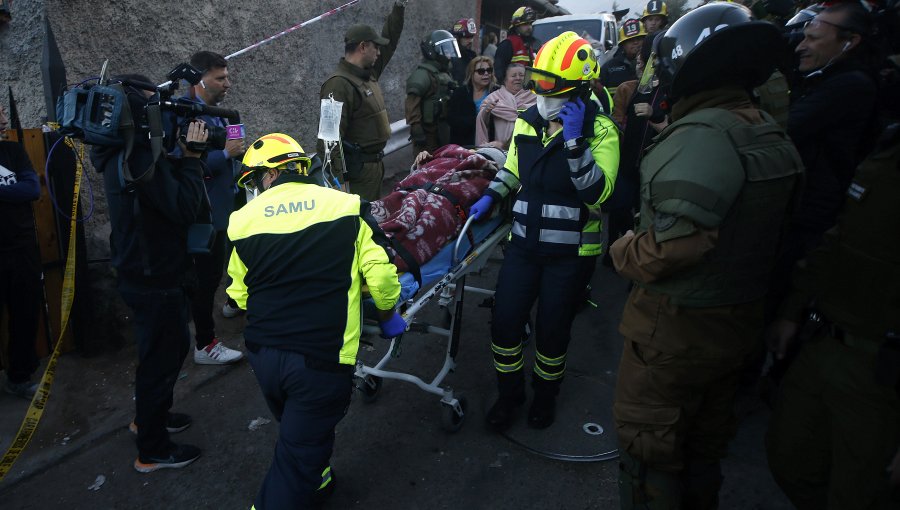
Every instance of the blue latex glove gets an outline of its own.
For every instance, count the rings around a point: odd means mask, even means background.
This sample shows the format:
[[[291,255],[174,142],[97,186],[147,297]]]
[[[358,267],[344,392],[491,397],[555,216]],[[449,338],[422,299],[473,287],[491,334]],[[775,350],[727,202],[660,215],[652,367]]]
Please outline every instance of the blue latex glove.
[[[477,221],[490,212],[493,204],[493,198],[489,195],[484,195],[472,205],[469,211],[469,215]]]
[[[380,327],[382,332],[380,336],[383,338],[388,339],[396,337],[405,332],[407,324],[400,314],[395,311],[393,315],[388,320],[379,322]]]
[[[582,131],[586,109],[584,103],[581,98],[577,98],[573,101],[570,101],[565,104],[560,112],[559,117],[562,121],[563,127],[563,136],[565,141],[572,140],[582,136]]]

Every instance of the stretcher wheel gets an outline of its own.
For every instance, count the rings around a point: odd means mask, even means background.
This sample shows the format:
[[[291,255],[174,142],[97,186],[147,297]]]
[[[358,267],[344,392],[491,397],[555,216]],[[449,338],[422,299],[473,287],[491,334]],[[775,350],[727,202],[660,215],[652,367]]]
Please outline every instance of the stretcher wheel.
[[[363,402],[368,403],[372,403],[377,400],[378,394],[382,384],[382,378],[377,376],[367,375],[362,378],[357,377],[356,380],[355,385],[357,389],[361,393]]]
[[[466,397],[459,395],[457,399],[462,412],[458,412],[454,406],[447,404],[442,404],[442,408],[441,425],[444,430],[449,433],[454,433],[460,430],[465,420],[465,413],[467,409],[467,401]]]

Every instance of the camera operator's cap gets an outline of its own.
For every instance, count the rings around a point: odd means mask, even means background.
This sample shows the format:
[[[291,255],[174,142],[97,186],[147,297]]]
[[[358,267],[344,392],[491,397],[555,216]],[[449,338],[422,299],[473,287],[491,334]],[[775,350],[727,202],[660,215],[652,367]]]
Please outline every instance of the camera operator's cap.
[[[370,26],[363,24],[357,24],[350,27],[345,34],[344,40],[345,44],[365,42],[366,41],[371,41],[380,46],[385,46],[389,44],[390,40],[383,37]]]

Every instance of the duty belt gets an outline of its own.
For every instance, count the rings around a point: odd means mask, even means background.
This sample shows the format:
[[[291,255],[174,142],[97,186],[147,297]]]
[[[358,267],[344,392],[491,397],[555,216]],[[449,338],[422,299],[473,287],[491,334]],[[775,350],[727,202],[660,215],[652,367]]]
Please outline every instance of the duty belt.
[[[379,162],[383,160],[384,154],[383,150],[373,154],[371,153],[360,152],[359,156],[361,161],[365,163]]]

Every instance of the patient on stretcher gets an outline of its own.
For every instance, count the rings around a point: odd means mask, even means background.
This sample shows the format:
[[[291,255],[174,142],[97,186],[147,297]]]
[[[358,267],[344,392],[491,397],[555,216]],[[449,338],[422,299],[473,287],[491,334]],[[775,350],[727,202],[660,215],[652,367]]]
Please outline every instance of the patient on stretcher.
[[[447,145],[438,149],[433,155],[422,153],[416,159],[416,165],[409,175],[398,183],[389,195],[371,203],[371,213],[392,242],[389,252],[399,271],[409,271],[412,265],[423,265],[458,235],[466,219],[466,213],[471,205],[482,196],[483,192],[505,161],[505,153],[495,148],[481,148],[475,151],[455,145]]]

